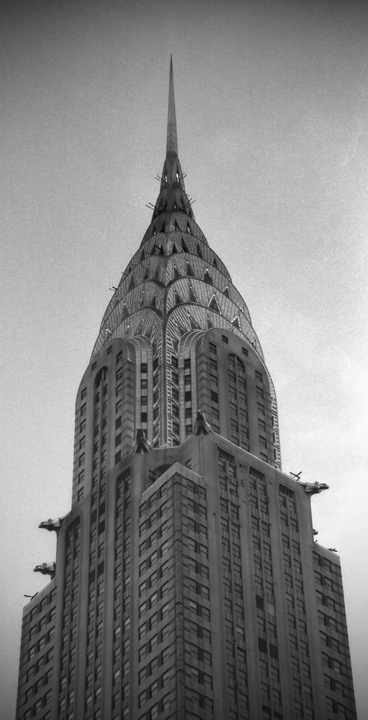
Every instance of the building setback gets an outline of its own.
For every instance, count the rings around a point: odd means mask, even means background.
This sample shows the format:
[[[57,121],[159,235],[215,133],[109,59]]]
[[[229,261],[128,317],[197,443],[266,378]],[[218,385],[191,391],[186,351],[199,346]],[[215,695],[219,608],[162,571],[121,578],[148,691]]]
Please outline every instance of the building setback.
[[[35,568],[51,575],[51,582],[26,605],[23,618],[16,720],[238,720],[354,720],[356,716],[339,557],[314,541],[310,504],[311,496],[327,487],[319,483],[304,483],[282,472],[275,391],[248,310],[221,259],[212,251],[194,218],[178,155],[172,64],[170,72],[166,154],[158,199],[142,243],[126,269],[104,315],[92,356],[78,391],[76,405],[72,509],[65,518],[41,522],[41,526],[57,533],[57,562]]]

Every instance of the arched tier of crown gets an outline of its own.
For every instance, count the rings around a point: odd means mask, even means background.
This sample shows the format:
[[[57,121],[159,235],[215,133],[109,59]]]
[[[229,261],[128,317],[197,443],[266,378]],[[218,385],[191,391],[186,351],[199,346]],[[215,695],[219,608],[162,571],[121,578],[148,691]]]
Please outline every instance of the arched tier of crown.
[[[93,353],[97,352],[105,342],[117,337],[130,338],[138,335],[150,337],[154,327],[158,331],[170,318],[178,323],[178,338],[185,332],[195,328],[204,330],[215,327],[233,331],[253,346],[263,359],[261,346],[251,323],[250,315],[244,300],[233,285],[228,271],[216,254],[211,250],[194,220],[188,220],[186,231],[168,231],[155,233],[146,239],[144,244],[134,256],[124,274],[104,315]],[[178,224],[182,218],[170,216],[169,220]]]

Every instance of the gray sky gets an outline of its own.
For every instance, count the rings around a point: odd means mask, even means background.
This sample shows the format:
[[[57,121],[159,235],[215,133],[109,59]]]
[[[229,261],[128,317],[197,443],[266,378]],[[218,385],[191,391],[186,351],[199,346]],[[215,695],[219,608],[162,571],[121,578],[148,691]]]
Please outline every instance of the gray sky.
[[[173,52],[180,156],[196,219],[214,250],[221,256],[249,307],[278,394],[283,471],[303,471],[302,480],[327,482],[331,490],[312,499],[314,523],[320,543],[337,548],[341,554],[359,720],[368,719],[367,660],[367,398],[367,294],[366,290],[368,211],[368,5],[350,0],[233,0],[196,1],[32,0],[15,0],[0,10],[0,127],[1,161],[0,193],[2,314],[1,318],[2,360],[1,366],[2,522],[1,636],[2,720],[12,720],[14,714],[23,596],[43,588],[45,578],[31,571],[36,564],[55,558],[55,537],[38,529],[40,520],[65,514],[70,509],[75,395],[95,340],[102,315],[124,268],[139,245],[151,218],[145,203],[155,201],[160,185],[154,180],[164,161],[169,59]]]

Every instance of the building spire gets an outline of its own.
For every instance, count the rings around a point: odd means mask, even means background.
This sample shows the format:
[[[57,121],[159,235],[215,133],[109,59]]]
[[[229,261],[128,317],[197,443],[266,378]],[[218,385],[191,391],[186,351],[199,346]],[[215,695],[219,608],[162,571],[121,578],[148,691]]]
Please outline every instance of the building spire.
[[[173,213],[183,213],[193,220],[194,216],[191,206],[191,201],[185,192],[184,178],[178,155],[178,148],[175,103],[174,88],[172,56],[170,56],[169,96],[168,101],[167,134],[166,156],[164,162],[161,179],[160,192],[154,208],[150,227],[147,232],[156,232],[156,228],[153,224],[159,216],[167,215]],[[146,234],[142,242],[146,241]]]
[[[177,128],[176,121],[175,101],[174,88],[173,71],[172,54],[170,57],[170,65],[169,88],[168,109],[167,132],[167,139],[166,156],[170,153],[174,153],[178,156]]]

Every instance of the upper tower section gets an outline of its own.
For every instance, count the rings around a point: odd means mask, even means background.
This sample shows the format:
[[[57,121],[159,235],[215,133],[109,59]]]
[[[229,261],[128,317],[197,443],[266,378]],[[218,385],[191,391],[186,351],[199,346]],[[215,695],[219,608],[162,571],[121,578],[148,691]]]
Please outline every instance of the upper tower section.
[[[98,337],[93,352],[93,358],[115,340],[125,340],[127,363],[130,359],[139,374],[143,366],[148,375],[140,381],[137,374],[135,381],[136,388],[149,389],[148,395],[135,392],[135,417],[131,430],[142,428],[155,447],[180,444],[192,431],[197,410],[206,412],[214,430],[279,467],[280,463],[278,441],[272,440],[277,434],[277,415],[275,395],[271,379],[265,365],[261,346],[252,324],[248,309],[242,297],[234,286],[226,266],[209,245],[202,231],[195,221],[178,155],[178,141],[172,59],[170,68],[166,148],[159,193],[148,228],[139,247],[124,272],[103,317]],[[268,414],[267,437],[264,441],[272,451],[263,452],[249,434],[248,419],[251,408],[254,415],[266,408]],[[211,385],[210,365],[207,356],[211,336],[211,346],[219,341],[218,354],[218,373],[216,381],[218,392]],[[250,410],[246,411],[245,385],[255,385],[249,394]],[[229,407],[239,398],[242,405],[232,416]],[[255,372],[263,378],[263,388],[256,389]],[[191,390],[188,386],[188,373],[184,374],[184,361],[186,370],[191,366]],[[257,428],[265,425],[261,416],[253,422]],[[235,392],[234,383],[240,385]],[[221,343],[227,343],[227,351]]]

